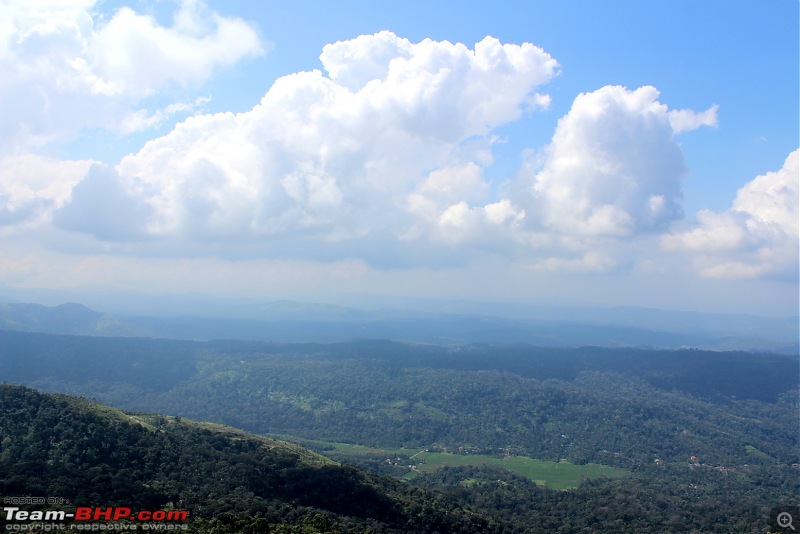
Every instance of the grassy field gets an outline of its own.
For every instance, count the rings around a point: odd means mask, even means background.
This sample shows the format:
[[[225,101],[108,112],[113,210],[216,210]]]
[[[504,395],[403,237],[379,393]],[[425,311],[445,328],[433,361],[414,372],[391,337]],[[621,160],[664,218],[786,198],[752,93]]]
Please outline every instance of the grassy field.
[[[459,455],[447,453],[420,452],[414,459],[417,468],[406,476],[410,478],[417,475],[417,472],[432,472],[444,466],[489,465],[503,468],[533,480],[538,484],[553,489],[569,489],[577,487],[583,479],[603,477],[622,477],[628,475],[627,471],[612,467],[595,464],[576,465],[565,461],[557,462],[539,460],[522,456],[512,456],[505,458],[482,455]]]
[[[344,443],[310,440],[297,440],[302,444],[316,449],[325,454],[325,450],[336,453],[336,457],[381,456],[388,458],[400,457],[409,458],[408,462],[415,467],[407,472],[403,478],[411,480],[422,473],[429,473],[446,466],[473,466],[490,465],[506,469],[519,475],[529,478],[538,484],[553,489],[564,490],[578,487],[582,480],[602,477],[619,478],[629,474],[627,470],[596,464],[575,465],[564,460],[560,462],[544,461],[522,456],[511,456],[504,458],[495,456],[472,454],[458,454],[435,452],[426,452],[423,448],[410,449],[406,448],[382,449]],[[288,436],[281,436],[282,439],[293,439]]]

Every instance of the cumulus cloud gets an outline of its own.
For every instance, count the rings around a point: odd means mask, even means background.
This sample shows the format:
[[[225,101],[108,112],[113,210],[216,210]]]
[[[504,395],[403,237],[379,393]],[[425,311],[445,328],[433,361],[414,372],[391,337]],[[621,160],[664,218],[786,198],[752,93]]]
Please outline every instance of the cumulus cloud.
[[[73,134],[85,127],[116,129],[121,120],[132,112],[138,103],[158,91],[171,88],[196,87],[207,79],[215,69],[230,65],[245,57],[264,53],[256,30],[240,19],[223,17],[207,10],[200,1],[183,0],[171,26],[162,26],[151,16],[138,14],[124,6],[107,19],[95,14],[95,0],[51,2],[44,8],[40,3],[21,0],[3,0],[0,5],[3,15],[0,26],[0,112],[4,118],[0,126],[1,150],[7,154],[19,154]]]
[[[544,51],[530,44],[503,44],[489,36],[470,49],[466,45],[426,40],[414,44],[387,31],[325,46],[321,58],[329,76],[320,71],[302,72],[279,78],[251,112],[193,116],[121,161],[114,176],[87,177],[78,198],[95,198],[116,181],[115,195],[137,196],[138,208],[126,212],[150,238],[175,239],[199,243],[249,243],[264,255],[297,254],[297,242],[305,243],[305,256],[326,255],[330,244],[337,244],[341,255],[353,254],[354,248],[343,243],[367,243],[360,253],[375,259],[394,245],[407,246],[414,242],[464,243],[493,229],[510,228],[524,218],[524,211],[507,199],[495,198],[492,184],[483,177],[483,166],[491,162],[492,129],[520,117],[548,100],[535,90],[558,73],[558,63]],[[90,219],[75,219],[78,210],[57,219],[60,227],[88,233]],[[102,237],[110,240],[117,225],[111,224]],[[92,224],[100,224],[100,211],[90,216]]]
[[[692,227],[673,232],[662,239],[662,246],[667,250],[686,253],[694,259],[694,265],[702,275],[713,278],[753,278],[767,276],[781,276],[796,277],[798,262],[798,174],[798,155],[800,151],[796,150],[789,155],[780,170],[759,176],[740,189],[730,209],[721,213],[704,209],[697,214],[697,223]]]
[[[354,92],[371,95],[373,106],[391,106],[391,111],[406,118],[406,127],[443,134],[450,133],[457,139],[463,136],[463,132],[484,133],[491,128],[519,117],[523,109],[547,106],[548,99],[537,96],[531,89],[550,80],[556,72],[558,63],[540,48],[528,43],[521,45],[502,44],[496,39],[488,37],[475,45],[473,51],[460,43],[439,42],[427,39],[415,44],[386,31],[370,36],[366,36],[325,46],[320,58],[330,79]]]
[[[607,86],[593,92],[581,94],[575,99],[569,112],[559,122],[551,143],[546,150],[542,167],[535,176],[533,188],[542,223],[548,228],[567,235],[626,237],[642,232],[659,230],[682,216],[682,182],[687,172],[682,152],[674,137],[676,133],[716,122],[716,106],[700,114],[687,110],[671,111],[658,100],[660,94],[654,87],[646,86],[632,91],[620,86]]]
[[[93,165],[78,182],[74,175],[47,210],[57,228],[82,234],[141,253],[183,255],[217,254],[222,257],[297,258],[329,261],[353,258],[383,267],[455,264],[487,253],[522,258],[538,270],[605,271],[619,267],[615,243],[655,234],[681,217],[681,186],[686,170],[675,134],[716,122],[716,106],[704,112],[668,109],[654,88],[607,87],[578,96],[558,125],[551,142],[527,171],[501,184],[486,177],[498,128],[550,102],[540,88],[558,74],[559,65],[550,55],[532,44],[504,44],[489,36],[470,49],[465,44],[424,40],[415,44],[388,31],[327,45],[319,56],[325,71],[301,72],[279,78],[254,108],[247,112],[195,115],[176,125],[170,133],[146,143],[138,153],[127,155],[115,168]],[[191,2],[173,26],[189,35],[206,35],[209,29],[187,15]],[[159,112],[140,113],[128,128],[132,130],[160,120]],[[6,213],[7,224],[32,216],[19,210]],[[214,29],[214,17],[197,15]],[[164,115],[181,110],[182,104],[163,110]]]

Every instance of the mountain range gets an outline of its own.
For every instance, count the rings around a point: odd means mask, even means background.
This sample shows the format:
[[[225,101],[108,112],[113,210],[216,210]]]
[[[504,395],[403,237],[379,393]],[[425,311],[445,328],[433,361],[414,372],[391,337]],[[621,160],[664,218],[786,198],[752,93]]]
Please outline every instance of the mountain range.
[[[799,351],[797,317],[780,318],[671,311],[641,308],[610,308],[524,307],[462,302],[427,305],[427,312],[401,308],[360,309],[329,304],[273,301],[260,303],[225,305],[213,308],[202,307],[193,312],[132,315],[95,311],[82,304],[68,303],[55,306],[13,302],[0,305],[0,329],[85,335],[149,337],[198,340],[233,339],[286,342],[332,342],[353,339],[391,339],[414,342],[451,345],[469,343],[525,343],[561,347],[596,346],[676,349],[686,347],[714,350],[751,350],[795,354]]]

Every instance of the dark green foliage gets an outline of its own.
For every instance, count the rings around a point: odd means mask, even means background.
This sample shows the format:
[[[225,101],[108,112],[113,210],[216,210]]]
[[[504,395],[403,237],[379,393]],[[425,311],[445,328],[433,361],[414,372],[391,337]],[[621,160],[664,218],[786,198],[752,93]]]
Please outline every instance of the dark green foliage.
[[[531,481],[494,467],[449,467],[415,479],[414,484],[444,491],[473,509],[492,514],[500,520],[517,527],[515,532],[547,533],[560,530],[570,532],[702,532],[765,532],[768,524],[769,509],[781,501],[792,502],[792,489],[774,486],[762,488],[742,487],[740,478],[733,474],[725,475],[701,470],[691,471],[681,466],[664,468],[658,471],[648,468],[631,478],[587,481],[579,489],[559,492],[541,489]],[[784,477],[778,469],[769,469],[774,483]]]
[[[294,525],[299,527],[327,525],[338,532],[345,523],[360,531],[370,528],[375,532],[485,532],[488,523],[479,516],[452,516],[446,502],[439,496],[390,479],[379,478],[356,469],[320,461],[313,466],[301,457],[299,447],[231,432],[208,430],[188,422],[157,416],[129,416],[86,401],[60,395],[46,395],[24,387],[4,385],[0,387],[0,495],[45,495],[66,498],[77,506],[121,506],[153,510],[169,506],[189,510],[191,518],[197,522],[195,531],[220,532],[269,532],[267,525]]]

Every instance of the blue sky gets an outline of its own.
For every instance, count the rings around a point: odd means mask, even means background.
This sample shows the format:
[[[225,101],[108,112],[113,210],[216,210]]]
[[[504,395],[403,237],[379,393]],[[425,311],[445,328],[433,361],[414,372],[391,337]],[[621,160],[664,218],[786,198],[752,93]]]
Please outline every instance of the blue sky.
[[[2,1],[0,66],[11,75],[0,86],[0,240],[1,287],[165,293],[199,292],[220,296],[338,301],[356,295],[571,302],[781,315],[797,313],[798,285],[798,3],[790,1],[566,2],[435,3],[297,2],[286,3],[171,1],[100,2],[81,0],[31,8],[28,2]]]

